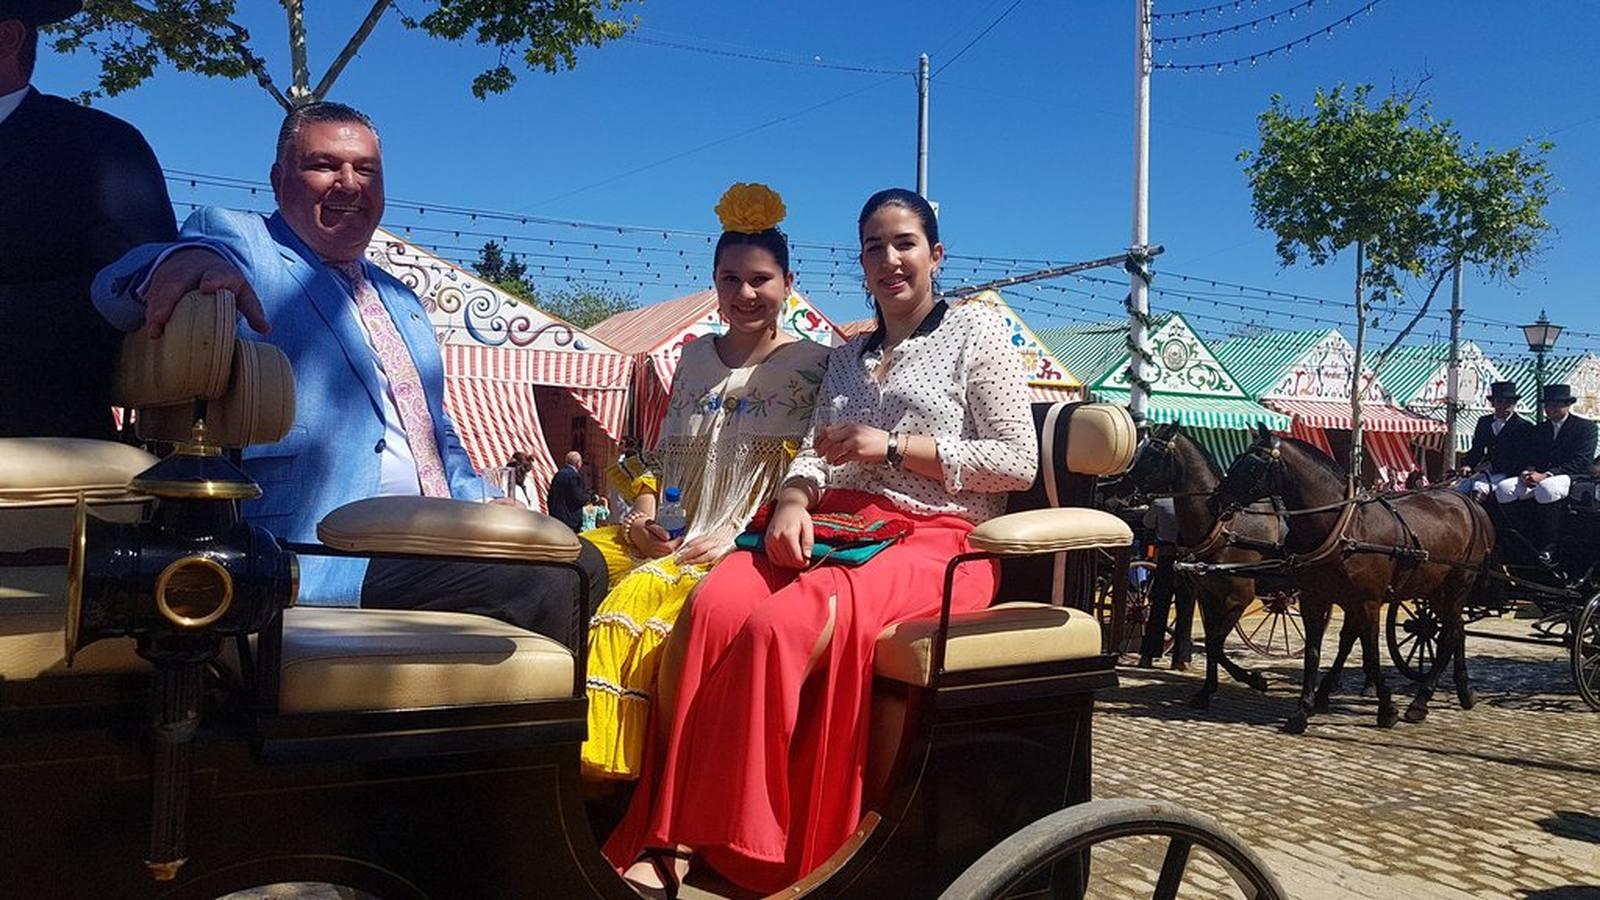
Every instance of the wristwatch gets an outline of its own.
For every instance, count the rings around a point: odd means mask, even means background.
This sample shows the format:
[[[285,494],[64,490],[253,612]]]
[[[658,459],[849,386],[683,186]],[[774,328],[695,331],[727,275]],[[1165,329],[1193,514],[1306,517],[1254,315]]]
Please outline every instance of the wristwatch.
[[[897,470],[901,468],[903,461],[903,456],[899,444],[900,433],[896,432],[890,432],[886,452],[886,464],[889,468]]]

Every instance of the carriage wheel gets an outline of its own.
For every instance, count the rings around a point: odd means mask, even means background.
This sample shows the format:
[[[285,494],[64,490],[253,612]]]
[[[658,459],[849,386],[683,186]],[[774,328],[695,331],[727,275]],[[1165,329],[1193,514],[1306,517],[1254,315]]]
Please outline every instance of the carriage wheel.
[[[1154,560],[1136,559],[1130,563],[1127,575],[1127,595],[1124,618],[1124,638],[1117,650],[1119,654],[1139,654],[1144,634],[1149,625],[1151,585],[1156,567]],[[1096,615],[1102,626],[1109,629],[1112,618],[1112,587],[1108,577],[1100,577],[1096,584]],[[1167,632],[1163,644],[1163,654],[1170,652],[1174,639],[1175,606],[1169,607],[1168,620],[1165,626]]]
[[[1593,709],[1600,711],[1600,592],[1590,599],[1577,619],[1572,647],[1572,668],[1574,681],[1581,697]]]
[[[1407,679],[1418,683],[1428,680],[1438,663],[1443,623],[1434,611],[1426,602],[1415,599],[1401,599],[1389,603],[1386,619],[1386,636],[1392,662],[1398,672]]]
[[[1258,605],[1252,607],[1235,625],[1235,632],[1244,644],[1258,655],[1277,658],[1297,658],[1303,656],[1306,642],[1300,615],[1298,588],[1273,591],[1258,598]]]
[[[1010,896],[1029,879],[1055,863],[1058,880],[1075,861],[1085,860],[1096,846],[1116,841],[1144,837],[1167,838],[1166,849],[1150,891],[1154,900],[1173,900],[1178,894],[1191,861],[1202,859],[1215,864],[1224,877],[1230,878],[1243,896],[1260,900],[1282,900],[1289,896],[1263,860],[1237,837],[1210,818],[1166,801],[1120,799],[1093,801],[1058,811],[1024,828],[986,853],[942,894],[939,900],[996,900]],[[1132,896],[1121,878],[1112,889],[1119,896]],[[1091,867],[1079,865],[1079,881],[1087,881],[1092,874]]]

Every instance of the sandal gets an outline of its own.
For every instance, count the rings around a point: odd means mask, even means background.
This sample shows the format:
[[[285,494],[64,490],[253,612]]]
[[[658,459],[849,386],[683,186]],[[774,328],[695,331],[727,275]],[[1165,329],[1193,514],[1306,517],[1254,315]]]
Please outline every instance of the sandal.
[[[657,900],[677,900],[682,880],[678,874],[676,863],[680,861],[687,863],[693,859],[691,851],[675,848],[648,848],[640,854],[640,861],[648,862],[661,882],[661,887],[646,885],[627,879],[631,887],[642,896]]]

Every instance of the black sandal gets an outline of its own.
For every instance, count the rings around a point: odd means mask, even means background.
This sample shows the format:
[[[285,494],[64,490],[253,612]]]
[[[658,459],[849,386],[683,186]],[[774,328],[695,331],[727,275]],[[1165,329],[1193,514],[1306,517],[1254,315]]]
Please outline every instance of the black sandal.
[[[640,859],[649,863],[663,885],[659,888],[630,882],[635,890],[646,896],[655,897],[659,891],[660,900],[676,900],[681,889],[681,880],[676,872],[675,861],[692,862],[692,852],[675,848],[647,848],[640,854]]]

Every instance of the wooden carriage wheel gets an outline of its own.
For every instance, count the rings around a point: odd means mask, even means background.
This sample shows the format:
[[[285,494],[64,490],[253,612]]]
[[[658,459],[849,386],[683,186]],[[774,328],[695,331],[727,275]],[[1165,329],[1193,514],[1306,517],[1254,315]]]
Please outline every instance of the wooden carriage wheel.
[[[1306,640],[1300,617],[1299,602],[1300,594],[1297,588],[1282,588],[1259,594],[1257,600],[1235,624],[1235,632],[1243,643],[1258,655],[1275,658],[1298,658],[1304,655]]]
[[[1593,709],[1600,711],[1600,592],[1590,599],[1576,619],[1571,653],[1572,671],[1575,684],[1582,699]]]
[[[1149,623],[1151,587],[1157,563],[1148,559],[1135,559],[1130,564],[1127,573],[1127,593],[1124,616],[1123,640],[1116,650],[1120,654],[1138,654]],[[1112,586],[1107,578],[1100,578],[1095,586],[1096,615],[1103,627],[1109,627],[1112,617]],[[1169,607],[1162,649],[1163,656],[1171,651],[1175,638],[1175,605]]]
[[[1422,682],[1428,679],[1438,664],[1443,623],[1427,602],[1416,599],[1400,599],[1389,603],[1386,615],[1386,638],[1392,663],[1401,675],[1414,682]]]

